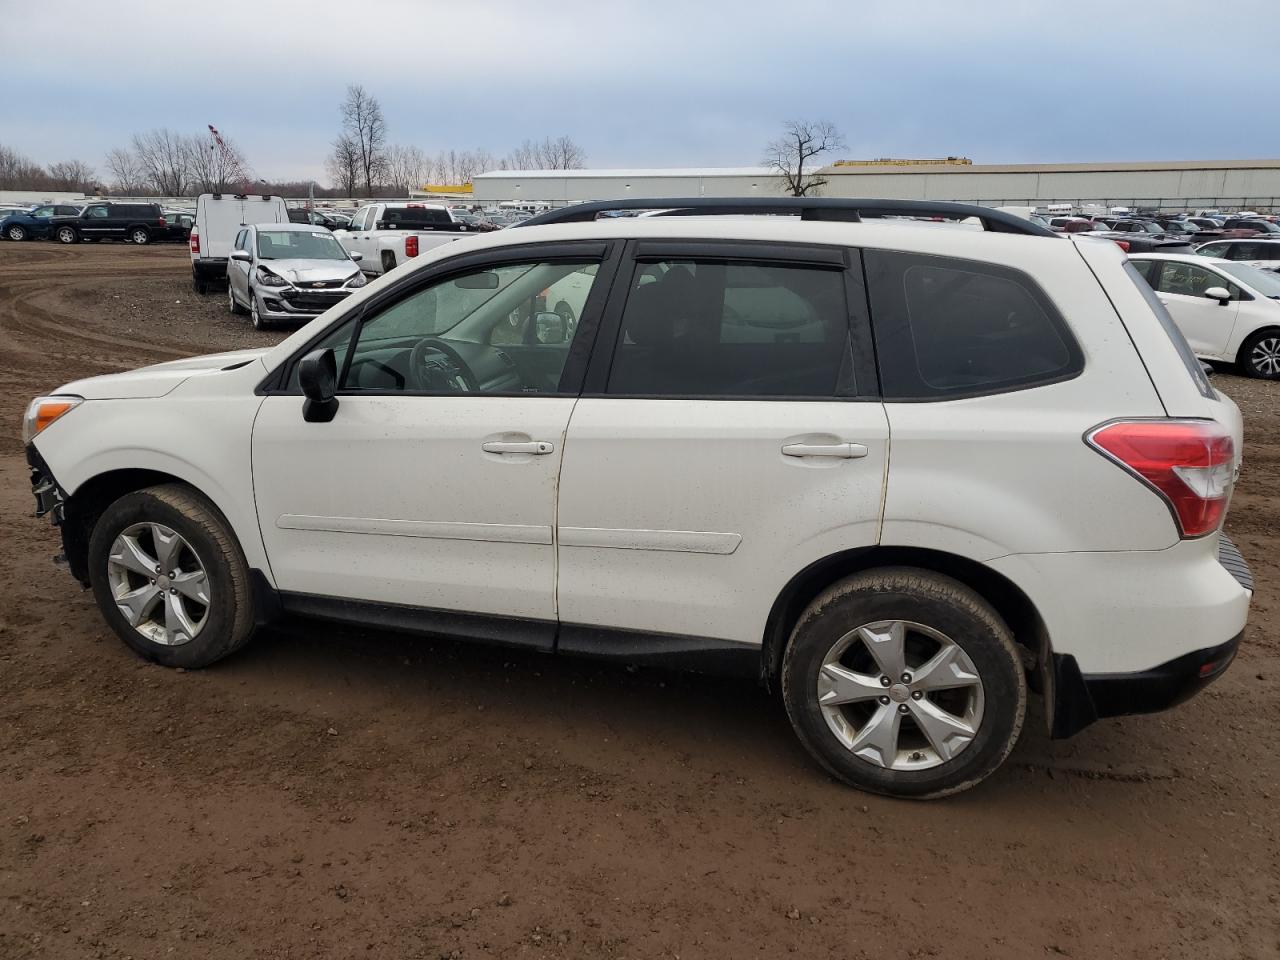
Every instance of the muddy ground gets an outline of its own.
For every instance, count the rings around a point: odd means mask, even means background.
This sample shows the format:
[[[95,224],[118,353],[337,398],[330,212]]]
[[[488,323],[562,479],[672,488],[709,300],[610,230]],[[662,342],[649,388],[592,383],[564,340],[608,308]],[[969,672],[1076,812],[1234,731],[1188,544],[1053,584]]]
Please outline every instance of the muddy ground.
[[[1169,714],[1099,723],[1069,742],[1050,742],[1032,721],[1005,769],[969,794],[935,804],[896,802],[836,786],[803,755],[776,700],[748,685],[301,624],[273,630],[215,669],[182,674],[142,663],[106,630],[89,596],[50,562],[60,545],[47,522],[34,520],[18,425],[26,399],[79,376],[277,339],[228,314],[222,298],[193,295],[184,248],[0,243],[0,919],[0,958],[703,957],[1194,958],[1280,957],[1280,387],[1220,373],[1216,381],[1246,411],[1246,467],[1228,526],[1261,582],[1244,646],[1234,668],[1200,697]]]

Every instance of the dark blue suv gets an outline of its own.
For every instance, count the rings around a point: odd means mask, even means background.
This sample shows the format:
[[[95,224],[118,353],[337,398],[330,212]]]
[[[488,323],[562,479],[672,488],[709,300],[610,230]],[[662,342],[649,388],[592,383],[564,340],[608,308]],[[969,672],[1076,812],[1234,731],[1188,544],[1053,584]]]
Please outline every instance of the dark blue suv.
[[[0,238],[17,241],[49,236],[51,225],[55,217],[77,216],[82,207],[66,204],[45,204],[27,212],[9,215],[0,221]]]

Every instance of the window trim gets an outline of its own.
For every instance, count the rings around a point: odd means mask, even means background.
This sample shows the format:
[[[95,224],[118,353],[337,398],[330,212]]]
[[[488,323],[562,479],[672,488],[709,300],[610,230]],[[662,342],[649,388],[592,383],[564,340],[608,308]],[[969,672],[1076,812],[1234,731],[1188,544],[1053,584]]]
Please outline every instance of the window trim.
[[[864,278],[857,249],[844,246],[745,240],[733,241],[647,238],[627,241],[595,342],[580,396],[593,399],[696,400],[736,402],[879,402],[878,374]],[[711,394],[640,394],[608,392],[608,383],[622,330],[622,317],[641,265],[666,260],[701,260],[715,262],[786,266],[842,272],[855,390],[846,395],[814,396]]]
[[[1087,359],[1069,323],[1057,305],[1031,274],[1024,270],[1001,263],[940,254],[932,254],[884,248],[868,248],[863,251],[868,298],[871,303],[872,328],[876,337],[878,365],[882,365],[892,348],[885,349],[886,345],[893,343],[888,327],[886,303],[877,311],[875,307],[874,287],[886,279],[876,273],[886,269],[873,263],[877,256],[909,257],[913,261],[907,266],[930,265],[962,269],[1013,282],[1025,289],[1040,308],[1061,340],[1069,355],[1068,365],[1060,373],[1004,382],[980,389],[949,391],[926,395],[889,396],[884,387],[882,366],[881,392],[885,403],[935,403],[1000,395],[1048,386],[1073,380],[1082,375],[1087,367]],[[906,270],[894,274],[899,281]],[[912,366],[918,371],[918,366],[912,358]],[[873,262],[866,263],[868,256]],[[902,296],[905,305],[905,292]]]
[[[583,261],[599,263],[599,267],[567,356],[558,391],[545,393],[529,393],[521,391],[485,392],[462,394],[383,390],[338,391],[337,396],[455,397],[467,396],[546,398],[578,395],[606,299],[621,259],[622,243],[610,240],[582,240],[516,244],[485,249],[450,257],[393,280],[387,286],[336,319],[286,358],[261,381],[254,392],[259,395],[301,396],[301,390],[288,389],[295,368],[302,358],[341,327],[349,323],[357,324],[347,355],[337,381],[344,379],[365,319],[433,284],[480,268],[532,262]]]

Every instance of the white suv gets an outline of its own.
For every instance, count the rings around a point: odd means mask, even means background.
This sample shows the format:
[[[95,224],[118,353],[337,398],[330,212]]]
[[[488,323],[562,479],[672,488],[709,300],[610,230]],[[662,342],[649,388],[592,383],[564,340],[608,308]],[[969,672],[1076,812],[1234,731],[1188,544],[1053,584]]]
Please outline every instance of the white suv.
[[[71,573],[92,589],[107,622],[139,654],[166,665],[201,668],[234,651],[278,611],[577,654],[744,673],[779,689],[800,740],[833,776],[865,789],[909,797],[943,796],[983,780],[1009,755],[1023,725],[1029,688],[1044,695],[1051,735],[1068,736],[1099,717],[1161,709],[1184,698],[1227,668],[1244,628],[1252,589],[1247,568],[1220,530],[1240,459],[1242,422],[1236,405],[1213,389],[1159,303],[1113,243],[1061,238],[1015,215],[957,204],[803,200],[655,200],[665,211],[736,216],[593,218],[640,201],[580,205],[538,217],[527,226],[451,243],[357,293],[276,347],[181,361],[73,383],[31,403],[25,430],[39,509],[60,524]],[[979,217],[983,233],[904,219]]]

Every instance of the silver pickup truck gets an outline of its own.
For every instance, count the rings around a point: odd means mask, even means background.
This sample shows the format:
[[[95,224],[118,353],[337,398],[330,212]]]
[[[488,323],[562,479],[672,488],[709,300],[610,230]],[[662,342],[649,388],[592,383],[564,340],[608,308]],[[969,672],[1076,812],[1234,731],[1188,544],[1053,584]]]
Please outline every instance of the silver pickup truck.
[[[369,275],[380,275],[433,248],[475,232],[466,224],[456,220],[445,205],[410,202],[368,203],[358,209],[347,228],[334,230],[334,236],[348,252],[362,254],[361,269]]]

